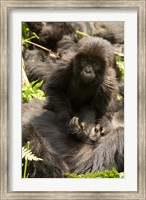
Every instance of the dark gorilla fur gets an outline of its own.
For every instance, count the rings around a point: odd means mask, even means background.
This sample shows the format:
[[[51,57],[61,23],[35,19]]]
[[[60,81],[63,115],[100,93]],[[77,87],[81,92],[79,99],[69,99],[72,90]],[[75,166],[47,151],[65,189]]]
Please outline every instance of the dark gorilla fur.
[[[49,48],[54,51],[56,51],[57,46],[57,42],[62,39],[63,36],[65,35],[72,34],[74,32],[74,28],[70,23],[64,22],[27,22],[27,25],[31,31],[36,33],[39,37],[39,39],[36,39],[35,37],[34,42],[35,42],[41,45]]]
[[[46,82],[45,89],[46,93],[48,96],[48,102],[46,108],[54,111],[57,113],[58,121],[62,124],[63,128],[67,130],[69,132],[67,128],[64,128],[65,121],[67,125],[71,119],[71,118],[75,116],[75,112],[79,111],[81,107],[88,105],[90,108],[95,110],[96,114],[96,119],[100,120],[99,119],[106,115],[106,113],[112,112],[112,108],[115,103],[116,96],[118,91],[118,85],[116,77],[115,62],[113,50],[111,44],[107,41],[103,39],[99,38],[84,38],[79,41],[78,45],[78,49],[76,53],[72,53],[70,57],[66,61],[62,62],[59,66],[50,76]]]
[[[114,167],[120,172],[124,170],[124,134],[123,125],[118,124],[117,114],[114,115],[115,119],[116,126],[114,126],[113,130],[107,133],[109,134],[99,137],[97,143],[83,142],[75,138],[60,131],[59,125],[56,122],[56,115],[54,112],[44,109],[44,104],[38,100],[35,100],[29,103],[23,104],[22,110],[23,140],[23,145],[25,145],[28,140],[31,142],[31,149],[34,154],[38,157],[42,158],[44,161],[30,162],[28,168],[30,176],[28,177],[38,177],[42,178],[53,177],[64,177],[64,173],[76,173],[78,174],[93,173],[97,171],[102,171],[107,169],[111,169]],[[86,107],[81,109],[79,117],[81,121],[88,124],[91,128],[95,128],[94,119],[94,113]],[[75,134],[80,134],[80,129],[75,130]]]
[[[116,96],[118,92],[118,88],[117,75],[115,69],[115,62],[113,50],[111,44],[106,40],[99,38],[84,38],[79,41],[74,50],[65,55],[58,61],[54,65],[50,64],[46,71],[46,77],[44,89],[48,97],[47,103],[43,103],[36,101],[23,105],[22,117],[23,129],[23,145],[29,140],[31,143],[31,148],[34,154],[43,159],[43,161],[31,162],[28,169],[30,172],[30,177],[63,177],[64,172],[75,173],[93,173],[97,171],[101,171],[115,167],[119,172],[124,170],[124,147],[123,108],[123,101],[121,106],[116,101]]]
[[[124,22],[91,22],[89,23],[90,25],[91,31],[91,35],[101,37],[108,40],[109,41],[113,44],[117,43],[119,44],[123,44],[124,42]]]
[[[35,43],[40,44],[54,51],[57,51],[59,55],[58,59],[53,58],[49,56],[47,51],[42,50],[36,46],[32,46],[32,49],[30,50],[25,49],[23,53],[23,57],[25,62],[27,76],[30,82],[37,80],[42,80],[46,81],[53,69],[54,67],[55,69],[57,65],[61,65],[57,63],[62,59],[63,54],[68,54],[68,52],[74,52],[78,51],[76,43],[78,42],[79,38],[76,34],[75,30],[79,30],[85,32],[89,34],[99,36],[108,39],[112,37],[115,38],[116,36],[119,37],[119,35],[123,35],[123,23],[120,22],[116,23],[111,22],[110,24],[105,22],[92,22],[88,23],[80,22],[82,23],[77,22],[71,23],[60,22],[56,23],[50,22],[27,22],[28,27],[29,26],[30,30],[37,33],[39,37],[39,39],[33,39]],[[86,30],[87,29],[82,27],[86,26],[88,30],[91,25],[92,33]],[[115,44],[116,48],[115,46],[116,51],[119,51],[119,44]],[[115,42],[121,43],[121,41],[117,39],[116,38]],[[112,34],[111,35],[111,30],[116,33]],[[81,26],[80,28],[77,26]]]
[[[60,63],[65,55],[69,53],[67,52],[75,52],[77,49],[77,45],[72,39],[72,37],[68,36],[64,36],[62,40],[60,40],[57,44],[57,51],[59,55],[59,58],[57,59],[52,57],[47,53],[43,50],[35,48],[32,50],[30,50],[26,49],[23,55],[24,61],[25,61],[26,71],[27,76],[30,82],[38,80],[39,81],[43,80],[45,83],[46,81],[52,72],[60,67],[61,63]],[[43,89],[44,91],[44,88]]]

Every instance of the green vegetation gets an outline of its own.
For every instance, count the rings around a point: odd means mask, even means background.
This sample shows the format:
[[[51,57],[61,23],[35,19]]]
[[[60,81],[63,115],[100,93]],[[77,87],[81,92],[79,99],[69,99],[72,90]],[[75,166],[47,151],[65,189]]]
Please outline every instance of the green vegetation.
[[[39,82],[38,81],[34,81],[32,82],[28,85],[23,85],[22,88],[22,103],[28,102],[32,100],[34,98],[40,99],[41,100],[45,100],[45,96],[43,91],[39,89],[42,85],[43,83],[43,81]]]
[[[27,78],[25,71],[25,65],[23,57],[22,59],[22,103],[25,103],[30,101],[34,98],[40,99],[41,100],[45,100],[45,96],[43,91],[40,89],[38,89],[42,86],[43,82],[44,81],[38,82],[38,80],[34,81],[30,83],[29,84],[29,80]],[[27,42],[34,38],[40,39],[39,38],[36,34],[36,33],[30,31],[25,22],[22,22],[22,45],[26,47],[24,48],[29,48],[29,43]]]
[[[82,174],[79,175],[75,174],[65,174],[65,177],[68,178],[124,178],[124,172],[120,173],[118,173],[118,171],[114,168],[111,170],[106,170],[102,172],[97,171],[96,173]]]
[[[114,53],[116,57],[116,63],[119,70],[120,71],[121,79],[124,80],[124,55],[120,53],[114,52]]]
[[[28,178],[29,174],[28,172],[27,174],[28,161],[41,161],[44,159],[39,158],[33,154],[31,150],[30,149],[30,142],[28,141],[25,147],[22,147],[22,160],[24,157],[25,161],[24,164],[21,165],[24,165],[23,174],[23,178]]]
[[[22,22],[22,45],[26,46],[27,49],[29,46],[28,42],[26,41],[29,41],[34,38],[40,39],[39,38],[36,34],[36,33],[30,31],[30,30],[27,26],[25,22]]]

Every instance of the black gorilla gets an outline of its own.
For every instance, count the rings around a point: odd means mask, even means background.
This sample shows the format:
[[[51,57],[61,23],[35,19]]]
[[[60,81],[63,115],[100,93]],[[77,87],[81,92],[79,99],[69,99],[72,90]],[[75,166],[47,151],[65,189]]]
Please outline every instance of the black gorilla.
[[[109,41],[113,44],[124,44],[124,22],[120,21],[116,22],[92,22],[88,23],[90,24],[91,31],[91,35],[101,37],[108,40]]]
[[[52,70],[52,65],[48,66],[46,76],[50,68],[51,72],[45,82],[44,89],[48,97],[47,103],[35,102],[23,105],[22,117],[23,129],[23,145],[28,139],[31,143],[31,149],[37,156],[42,158],[44,161],[31,162],[29,168],[30,172],[30,177],[63,177],[64,172],[77,173],[86,173],[100,171],[107,169],[111,169],[114,167],[119,171],[124,171],[124,142],[123,113],[123,104],[119,105],[116,101],[116,96],[118,92],[118,83],[116,77],[114,53],[111,44],[106,40],[99,38],[84,38],[79,41],[75,49],[55,64]]]
[[[73,135],[68,135],[62,131],[61,133],[59,126],[56,122],[56,113],[50,111],[43,108],[44,103],[37,100],[24,104],[22,110],[23,115],[22,116],[23,146],[29,140],[31,144],[31,149],[34,154],[39,157],[43,159],[43,161],[34,161],[30,162],[28,167],[29,177],[35,177],[46,178],[50,177],[55,178],[60,177],[64,177],[64,173],[79,173],[77,174],[93,173],[97,171],[102,171],[107,169],[111,169],[114,167],[120,172],[124,170],[124,135],[123,124],[118,123],[119,118],[119,114],[117,113],[114,114],[113,118],[115,122],[114,128],[105,135],[100,134],[100,132],[95,132],[94,115],[91,111],[85,108],[80,111],[80,120],[87,124],[87,130],[85,126],[84,134],[89,133],[86,137],[82,135],[82,140],[78,140],[74,135],[79,134],[83,134],[84,131],[79,129],[75,129]]]
[[[57,42],[65,35],[72,34],[75,30],[73,26],[69,23],[65,22],[27,22],[27,25],[31,31],[36,33],[39,37],[39,39],[33,39],[34,42],[50,49],[53,51],[56,51],[57,46]]]
[[[48,102],[45,108],[55,111],[57,115],[58,120],[62,126],[64,131],[66,130],[69,134],[69,131],[66,126],[70,122],[71,118],[75,116],[75,113],[79,111],[81,107],[84,107],[88,105],[91,109],[95,110],[97,120],[101,119],[104,116],[108,113],[109,116],[112,112],[118,90],[118,85],[116,77],[115,64],[114,54],[113,49],[110,43],[104,39],[98,38],[84,38],[79,41],[77,51],[69,55],[66,60],[62,60],[58,68],[51,74],[46,82],[45,86],[45,90],[48,97]]]

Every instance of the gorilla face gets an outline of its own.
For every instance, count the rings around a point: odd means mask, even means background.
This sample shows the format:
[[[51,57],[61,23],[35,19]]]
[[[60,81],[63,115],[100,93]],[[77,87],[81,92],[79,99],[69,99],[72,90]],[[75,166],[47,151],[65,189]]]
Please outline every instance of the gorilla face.
[[[80,74],[81,76],[81,80],[82,78],[83,83],[87,84],[91,82],[96,81],[97,76],[99,71],[102,67],[101,63],[96,59],[95,58],[91,58],[86,56],[87,57],[82,57],[80,61],[80,65],[82,69]]]

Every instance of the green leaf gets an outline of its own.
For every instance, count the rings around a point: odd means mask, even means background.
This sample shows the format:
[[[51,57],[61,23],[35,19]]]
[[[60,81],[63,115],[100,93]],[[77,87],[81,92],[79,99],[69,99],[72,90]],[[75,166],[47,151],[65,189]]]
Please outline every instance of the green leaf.
[[[25,158],[25,160],[24,164],[21,165],[24,166],[23,177],[24,178],[28,178],[29,174],[28,172],[27,174],[28,161],[41,161],[44,159],[39,158],[33,154],[31,150],[30,149],[30,141],[27,142],[25,147],[22,147],[22,159]]]
[[[27,46],[25,47],[28,48],[30,44],[26,42],[29,41],[35,38],[38,39],[39,39],[39,38],[36,33],[35,33],[30,30],[25,22],[22,22],[22,45],[23,45]]]
[[[84,174],[78,174],[80,175],[76,174],[70,174],[66,173],[65,172],[64,177],[69,178],[123,178],[124,176],[124,172],[120,173],[114,168],[111,170],[106,170],[102,172],[98,171],[94,173]]]
[[[45,100],[45,96],[43,91],[39,89],[42,85],[43,83],[43,81],[39,82],[37,81],[39,80],[37,80],[32,82],[28,85],[30,86],[23,85],[25,86],[22,86],[22,102],[25,103],[23,102],[28,102],[32,100],[34,98],[40,99],[41,100]]]
[[[26,147],[22,147],[22,160],[24,157],[26,161],[28,159],[30,161],[42,161],[43,159],[39,158],[35,155],[34,155],[30,149],[28,150]],[[29,141],[29,143],[30,143],[30,142]]]
[[[116,63],[120,73],[122,79],[124,79],[124,60],[122,60],[119,56],[116,60]]]

